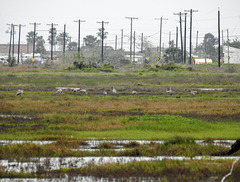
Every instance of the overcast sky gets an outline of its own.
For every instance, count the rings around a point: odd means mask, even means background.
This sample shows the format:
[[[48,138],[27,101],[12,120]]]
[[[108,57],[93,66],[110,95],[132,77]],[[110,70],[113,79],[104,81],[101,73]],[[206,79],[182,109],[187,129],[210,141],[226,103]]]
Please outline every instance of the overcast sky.
[[[240,38],[240,0],[180,0],[150,0],[146,1],[142,0],[59,0],[1,0],[0,23],[0,43],[9,43],[9,34],[5,33],[10,28],[6,24],[14,23],[15,24],[23,24],[27,26],[22,29],[22,43],[26,43],[26,33],[33,30],[33,25],[28,25],[33,22],[42,23],[37,27],[38,35],[43,35],[45,40],[47,39],[50,27],[45,24],[58,24],[57,29],[58,33],[62,32],[65,23],[67,26],[67,31],[72,38],[72,41],[77,41],[78,24],[73,21],[79,19],[87,21],[81,24],[81,40],[87,35],[92,35],[96,36],[96,33],[101,26],[97,21],[105,21],[110,23],[105,25],[105,28],[108,33],[108,37],[105,42],[109,45],[114,45],[116,34],[120,40],[121,28],[124,32],[124,47],[130,43],[128,39],[130,32],[130,20],[124,17],[137,17],[138,19],[133,21],[133,29],[139,38],[142,32],[155,46],[159,43],[159,22],[155,18],[163,17],[169,19],[163,22],[163,43],[167,44],[169,37],[169,32],[171,32],[171,38],[175,40],[176,27],[179,26],[179,17],[172,14],[192,9],[199,11],[193,14],[193,44],[195,44],[196,38],[196,32],[199,31],[199,42],[202,42],[201,37],[210,32],[217,37],[217,23],[218,7],[220,8],[221,14],[221,28],[224,32],[224,36],[226,36],[226,30],[229,29],[230,39]],[[189,34],[189,16],[187,22],[188,36]],[[18,40],[18,33],[15,38]],[[46,42],[46,47],[49,44]]]

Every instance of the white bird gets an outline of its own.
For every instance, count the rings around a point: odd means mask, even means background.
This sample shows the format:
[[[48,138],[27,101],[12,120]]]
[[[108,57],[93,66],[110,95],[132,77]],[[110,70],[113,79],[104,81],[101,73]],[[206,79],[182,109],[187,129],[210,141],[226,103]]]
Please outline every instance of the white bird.
[[[74,88],[71,90],[75,93],[78,93],[76,92],[80,89],[78,88]]]
[[[105,91],[104,90],[103,95],[107,95],[107,92]]]
[[[56,95],[61,94],[62,93],[62,89],[61,88],[57,90],[55,94]]]
[[[197,92],[198,91],[191,91],[191,95],[195,95]]]
[[[83,89],[82,89],[79,91],[85,94],[88,94],[87,90]]]
[[[114,89],[114,85],[112,89],[113,94],[116,94],[117,92],[115,88]]]
[[[18,95],[22,95],[23,94],[23,90],[18,89],[17,93],[15,94]]]
[[[167,90],[165,91],[171,95],[174,95],[175,93],[175,92],[171,90],[171,86],[169,90],[165,89]]]
[[[137,92],[138,91],[134,90],[133,89],[132,94],[136,95],[134,94],[137,94]]]

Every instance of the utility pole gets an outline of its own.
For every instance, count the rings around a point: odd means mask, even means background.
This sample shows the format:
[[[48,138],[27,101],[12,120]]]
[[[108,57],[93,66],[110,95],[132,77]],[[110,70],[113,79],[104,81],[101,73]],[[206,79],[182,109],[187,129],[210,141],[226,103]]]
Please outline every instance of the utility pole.
[[[168,19],[161,17],[159,18],[155,18],[155,20],[159,20],[160,22],[160,29],[159,42],[159,56],[161,59],[161,54],[162,50],[161,46],[162,38],[162,21],[164,20],[168,20]]]
[[[229,51],[229,30],[227,28],[227,38],[228,52],[228,65],[229,63],[230,58]]]
[[[34,61],[35,47],[36,33],[36,26],[38,25],[42,25],[39,23],[34,22],[36,23],[30,23],[30,25],[34,25],[34,33],[33,37],[34,35],[33,40],[33,57],[32,57]]]
[[[78,22],[78,54],[80,54],[80,24],[83,22],[87,22],[84,20],[79,20],[81,19],[75,21],[73,22]]]
[[[110,22],[106,22],[102,21],[103,22],[98,22],[96,23],[101,23],[102,25],[102,31],[101,35],[102,33],[101,37],[102,35],[102,39],[101,52],[101,59],[103,64],[104,58],[104,26],[105,22],[107,24]]]
[[[219,69],[221,66],[220,59],[221,61],[221,56],[220,53],[221,55],[220,50],[220,41],[221,37],[220,32],[220,9],[218,9],[218,65]]]
[[[130,36],[130,61],[132,61],[132,25],[133,27],[132,23],[134,19],[139,19],[135,17],[125,17],[126,19],[130,19],[131,23],[130,27],[131,25]]]
[[[184,37],[184,62],[186,65],[186,32],[187,26],[186,28],[187,20],[187,13],[185,13],[185,24]]]
[[[66,37],[66,24],[64,24],[64,31],[63,44],[63,56],[65,56],[65,47],[66,39],[65,41]]]
[[[198,37],[199,31],[197,31],[196,40],[196,56],[198,52]]]
[[[12,26],[13,32],[12,30],[13,34],[13,38],[12,36],[13,42],[12,46],[13,44],[12,52],[13,60],[14,58],[14,46],[15,48],[14,42],[14,38],[15,30],[14,26],[16,25],[12,24]]]
[[[117,34],[115,37],[115,51],[117,51]]]
[[[20,46],[21,32],[21,27],[26,26],[24,25],[19,24],[19,33],[18,46],[18,55],[17,64],[19,64],[19,60],[20,50]]]
[[[143,32],[141,35],[141,53],[143,53],[143,43],[144,39],[143,41],[144,37],[143,39]]]
[[[123,50],[123,29],[121,29],[121,50]]]
[[[169,48],[171,45],[171,30],[169,33]]]
[[[134,36],[133,41],[134,39],[133,46],[134,44],[133,53],[133,60],[135,63],[135,52],[136,38],[136,32],[134,30]]]
[[[178,27],[176,27],[176,48],[178,48]]]
[[[198,12],[198,10],[194,10],[190,9],[191,10],[185,10],[185,12],[190,12],[190,52],[189,50],[190,63],[191,65],[192,57],[192,13],[194,12]]]
[[[10,34],[9,48],[9,59],[11,55],[11,45],[12,39],[12,35],[13,27],[12,29],[13,25],[14,24],[6,24],[9,25],[11,27]]]
[[[182,13],[180,12],[178,13],[174,13],[174,15],[178,15],[180,19],[179,24],[180,22],[180,32],[181,46],[181,54],[182,62],[184,65],[184,61],[183,52],[184,52],[183,49],[183,42],[182,27],[182,15],[186,13]]]
[[[55,24],[51,23],[53,24],[46,24],[50,26],[51,26],[51,60],[53,60],[53,49],[54,39],[53,41],[54,37],[54,34],[53,29],[54,31],[54,26],[57,26],[59,24]]]

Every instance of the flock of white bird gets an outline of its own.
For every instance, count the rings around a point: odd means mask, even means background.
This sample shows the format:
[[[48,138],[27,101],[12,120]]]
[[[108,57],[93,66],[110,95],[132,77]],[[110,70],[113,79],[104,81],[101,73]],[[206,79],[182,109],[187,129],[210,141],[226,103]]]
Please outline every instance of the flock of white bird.
[[[75,88],[71,88],[72,92],[73,90],[73,93],[77,94],[75,93],[80,92],[87,95],[88,93],[86,89]],[[168,89],[166,89],[166,93],[167,93],[172,96],[173,95],[175,95],[175,93],[171,88],[171,87]],[[56,95],[62,94],[63,90],[62,88],[58,88],[55,94]],[[23,90],[18,89],[16,96],[17,95],[21,95],[23,94]],[[113,94],[117,94],[117,90],[113,87],[115,86],[112,87],[112,92]],[[193,95],[197,94],[197,91],[191,91],[191,95],[195,96]],[[138,91],[134,90],[130,93],[134,95],[138,93],[136,92]],[[108,94],[107,91],[103,91],[103,95],[107,95]]]

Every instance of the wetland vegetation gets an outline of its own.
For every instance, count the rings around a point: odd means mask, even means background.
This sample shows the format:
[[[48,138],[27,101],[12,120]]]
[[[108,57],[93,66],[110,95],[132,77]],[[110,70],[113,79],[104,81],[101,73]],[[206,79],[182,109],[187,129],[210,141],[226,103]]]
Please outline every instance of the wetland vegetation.
[[[87,71],[71,71],[60,69],[45,69],[18,67],[12,68],[0,67],[0,140],[52,140],[57,142],[43,145],[27,143],[7,145],[0,145],[0,160],[25,161],[35,157],[75,157],[98,156],[146,156],[150,157],[159,156],[183,156],[187,157],[204,156],[225,156],[229,148],[224,146],[208,145],[199,145],[193,141],[199,139],[210,141],[217,139],[238,139],[240,128],[240,80],[239,65],[232,74],[226,66],[220,69],[215,69],[210,66],[193,66],[192,69],[180,69],[173,71],[165,71],[157,67],[145,69],[131,69],[123,71],[117,70],[110,73]],[[161,161],[149,161],[133,162],[125,164],[106,164],[99,166],[93,165],[77,168],[67,168],[50,171],[38,171],[30,173],[7,171],[4,166],[0,166],[0,176],[5,178],[12,177],[32,178],[53,176],[58,177],[64,174],[103,177],[113,178],[124,177],[160,177],[164,181],[196,181],[210,178],[221,179],[230,169],[233,160],[193,160],[181,161],[168,159]],[[122,150],[116,150],[116,145],[112,144],[111,140],[152,140],[151,144],[138,144],[137,142],[123,145]],[[96,147],[95,151],[79,150],[86,144],[86,140],[109,140]],[[63,90],[63,94],[55,95],[56,87],[65,87],[86,89],[90,94],[74,93],[70,90]],[[229,179],[233,181],[238,177],[240,168],[238,163]],[[170,95],[164,91],[171,87],[176,95]],[[17,89],[23,89],[24,93],[20,96],[16,96]],[[112,85],[117,89],[117,94],[111,93]],[[219,90],[204,90],[200,88],[222,88]],[[154,140],[166,140],[163,144],[155,143]],[[191,96],[191,90],[196,90],[197,94]],[[136,90],[138,94],[131,94],[132,90]],[[107,91],[108,95],[103,95],[103,91]],[[240,156],[237,151],[234,156]]]

